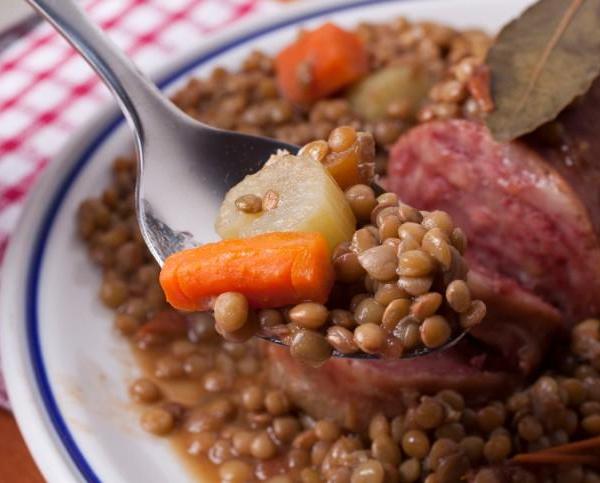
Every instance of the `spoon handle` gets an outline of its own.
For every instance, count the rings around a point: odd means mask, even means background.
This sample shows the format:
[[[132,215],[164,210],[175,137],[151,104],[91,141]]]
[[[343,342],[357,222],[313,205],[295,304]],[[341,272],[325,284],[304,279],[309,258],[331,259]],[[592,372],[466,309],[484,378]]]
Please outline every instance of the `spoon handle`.
[[[29,4],[37,10],[84,58],[114,94],[122,110],[136,133],[138,143],[142,143],[146,135],[145,130],[152,129],[152,123],[148,121],[148,116],[144,116],[144,112],[152,112],[154,117],[163,110],[171,111],[176,110],[163,96],[155,85],[135,67],[131,61],[106,35],[100,28],[93,24],[75,0],[26,0]]]

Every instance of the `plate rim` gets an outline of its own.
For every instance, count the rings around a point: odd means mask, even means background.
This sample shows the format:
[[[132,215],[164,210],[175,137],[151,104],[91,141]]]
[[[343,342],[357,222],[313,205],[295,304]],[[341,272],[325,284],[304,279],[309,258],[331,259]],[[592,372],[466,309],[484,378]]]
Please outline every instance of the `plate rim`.
[[[2,368],[13,412],[26,443],[38,467],[48,481],[101,481],[74,440],[59,409],[47,376],[37,328],[39,320],[39,277],[47,240],[54,221],[71,186],[94,153],[125,119],[113,101],[95,114],[53,158],[50,164],[36,182],[28,197],[6,253],[0,281],[0,345],[2,356]],[[387,3],[435,3],[443,0],[330,0],[317,6],[302,4],[278,9],[261,18],[251,17],[241,23],[200,42],[198,46],[159,67],[152,77],[161,89],[213,58],[263,35],[306,21],[333,13]],[[21,328],[18,322],[26,322]]]

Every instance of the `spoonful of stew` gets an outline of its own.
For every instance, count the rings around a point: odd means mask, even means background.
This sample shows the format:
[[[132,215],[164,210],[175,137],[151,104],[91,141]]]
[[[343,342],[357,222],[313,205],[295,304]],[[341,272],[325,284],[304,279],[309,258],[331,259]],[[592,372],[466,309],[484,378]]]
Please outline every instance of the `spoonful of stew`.
[[[485,314],[485,304],[472,299],[466,281],[467,267],[462,256],[466,246],[465,236],[444,211],[423,212],[403,204],[395,193],[387,193],[374,182],[374,144],[371,136],[344,125],[334,130],[327,140],[314,141],[300,149],[275,140],[217,129],[199,122],[179,111],[88,19],[74,0],[28,0],[83,56],[112,91],[133,131],[137,155],[136,213],[145,242],[162,269],[160,281],[169,302],[177,309],[213,313],[217,330],[228,340],[241,341],[256,336],[290,346],[291,355],[316,366],[331,357],[374,358],[406,358],[420,356],[455,345]],[[223,240],[213,243],[214,227]]]
[[[448,348],[458,342],[469,329],[481,322],[487,310],[482,301],[472,299],[466,280],[468,268],[462,256],[468,244],[464,233],[444,211],[420,211],[401,202],[396,194],[386,192],[374,182],[374,143],[371,135],[343,125],[333,130],[327,140],[314,141],[301,148],[296,156],[284,151],[271,156],[262,169],[233,187],[226,195],[217,217],[216,228],[223,241],[184,251],[167,259],[161,274],[161,283],[170,304],[182,310],[213,310],[217,332],[230,341],[242,341],[254,335],[290,346],[291,355],[316,366],[331,357],[374,358],[412,358]]]

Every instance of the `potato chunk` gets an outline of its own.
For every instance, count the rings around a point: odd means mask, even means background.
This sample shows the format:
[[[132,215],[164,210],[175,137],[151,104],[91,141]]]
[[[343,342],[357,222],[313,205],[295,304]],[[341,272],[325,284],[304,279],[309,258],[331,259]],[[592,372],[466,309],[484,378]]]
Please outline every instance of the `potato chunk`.
[[[408,114],[415,115],[425,98],[434,81],[431,75],[421,69],[411,65],[398,65],[385,68],[375,72],[365,78],[352,89],[349,94],[349,100],[353,109],[368,120],[372,121],[384,118],[388,108],[392,102],[398,102],[404,104]]]
[[[285,153],[273,156],[259,172],[248,176],[228,192],[222,205],[216,224],[216,230],[223,239],[243,238],[269,232],[288,231],[319,232],[326,238],[331,250],[340,242],[351,239],[355,229],[356,221],[342,191],[323,165],[307,156],[296,156]],[[237,207],[235,201],[246,195],[255,195],[263,199],[263,210],[257,213],[246,213]]]

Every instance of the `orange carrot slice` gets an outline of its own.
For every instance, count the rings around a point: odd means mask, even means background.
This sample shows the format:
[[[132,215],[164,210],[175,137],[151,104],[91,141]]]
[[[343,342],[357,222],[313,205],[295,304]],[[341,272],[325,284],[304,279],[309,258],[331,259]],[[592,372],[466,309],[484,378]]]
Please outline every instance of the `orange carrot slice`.
[[[355,34],[342,29],[331,23],[327,23],[317,29],[303,34],[298,40],[280,52],[276,58],[275,64],[279,88],[285,97],[297,103],[310,103],[322,98],[351,84],[365,74],[368,69],[368,58],[366,50],[360,38]]]
[[[253,308],[278,307],[309,300],[322,303],[326,301],[332,286],[334,277],[326,239],[319,233],[279,232],[264,234],[244,239],[234,239],[208,244],[174,254],[166,260],[160,275],[160,282],[169,303],[177,309],[189,311],[209,310],[216,296],[227,291],[235,291],[244,294]]]

